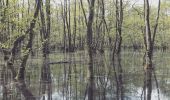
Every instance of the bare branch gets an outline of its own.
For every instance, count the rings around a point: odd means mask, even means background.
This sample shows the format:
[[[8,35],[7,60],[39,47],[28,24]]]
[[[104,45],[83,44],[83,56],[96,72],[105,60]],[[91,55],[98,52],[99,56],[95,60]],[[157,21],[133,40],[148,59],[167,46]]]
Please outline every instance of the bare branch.
[[[160,14],[160,7],[161,1],[159,0],[158,3],[158,8],[157,13],[156,22],[154,26],[154,30],[152,40],[152,45],[154,45],[155,38],[157,30],[159,20]]]

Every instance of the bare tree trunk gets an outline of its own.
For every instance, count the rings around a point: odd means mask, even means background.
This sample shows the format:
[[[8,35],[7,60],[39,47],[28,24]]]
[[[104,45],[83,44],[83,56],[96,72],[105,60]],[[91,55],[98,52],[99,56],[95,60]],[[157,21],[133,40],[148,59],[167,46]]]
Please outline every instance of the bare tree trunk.
[[[84,18],[86,25],[87,27],[87,21],[88,23],[85,10],[83,4],[82,0],[80,0],[80,4],[83,12]]]
[[[11,70],[13,77],[14,78],[16,77],[18,79],[24,79],[25,68],[27,59],[28,59],[29,53],[31,51],[33,36],[33,28],[35,27],[36,19],[38,15],[39,10],[39,6],[40,2],[39,2],[35,5],[37,5],[34,15],[34,17],[32,21],[30,22],[30,26],[27,30],[24,35],[22,35],[15,39],[10,50],[7,50],[3,49],[3,52],[5,56],[4,59],[6,62],[7,67]],[[16,56],[16,51],[19,43],[21,43],[25,38],[27,34],[29,36],[28,43],[26,46],[26,51],[28,52],[25,52],[25,54],[22,59],[21,64],[18,71],[18,75],[16,72],[14,66],[14,60]]]
[[[123,16],[123,1],[121,0],[120,1],[116,0],[116,36],[114,46],[113,55],[118,54],[120,54],[121,50],[122,38],[122,30]]]
[[[73,41],[73,45],[74,43],[73,47],[73,51],[75,51],[76,47],[76,41],[77,27],[77,23],[76,18],[77,20],[77,13],[76,15],[77,11],[76,12],[77,8],[77,0],[74,0],[74,4],[75,2],[74,7],[74,27],[73,34],[74,32]]]
[[[92,23],[93,25],[94,13],[94,8],[95,0],[90,0],[89,7],[89,15],[87,25],[87,43],[88,47],[89,59],[89,75],[90,73],[89,79],[88,94],[88,100],[94,100],[94,93],[93,95],[94,91],[94,78],[93,63],[93,34],[92,25],[93,27]]]
[[[71,27],[71,15],[70,14],[71,10],[70,5],[70,0],[68,0],[68,4],[69,2],[68,7],[68,27],[67,25],[68,31],[68,43],[69,41],[68,45],[69,43],[68,50],[70,52],[74,51],[73,50],[72,47],[72,40]],[[67,21],[67,20],[66,19],[66,21]]]
[[[42,76],[41,74],[42,81],[51,81],[50,69],[49,60],[49,54],[50,50],[49,46],[50,32],[50,28],[51,24],[50,19],[50,0],[46,0],[46,5],[45,3],[46,7],[46,14],[44,14],[43,7],[43,2],[41,3],[41,7],[40,11],[41,17],[42,29],[41,27],[42,32],[41,37],[42,37],[43,47],[43,59],[42,72]],[[46,21],[45,18],[45,16],[44,15],[48,16],[46,17]]]
[[[48,95],[47,95],[48,100],[51,100],[52,98],[51,94],[52,96],[51,82],[51,72],[49,62],[49,56],[50,50],[49,45],[50,35],[51,27],[50,8],[50,0],[46,0],[45,4],[46,8],[45,6],[46,10],[46,12],[44,15],[44,9],[42,8],[44,8],[43,4],[44,6],[43,2],[41,2],[40,13],[41,17],[40,15],[41,19],[41,30],[40,32],[42,33],[40,33],[42,40],[41,40],[43,44],[42,43],[43,47],[43,59],[42,59],[43,61],[41,69],[41,77],[40,84],[41,94],[45,95],[45,94],[47,90]],[[45,99],[45,96],[43,96],[43,99]],[[45,16],[46,14],[46,18]]]
[[[123,1],[121,0],[116,0],[115,4],[116,8],[116,35],[114,43],[113,53],[112,57],[114,70],[116,70],[117,68],[118,73],[115,72],[115,76],[117,87],[116,91],[117,95],[117,98],[115,99],[119,100],[123,100],[124,95],[123,90],[123,70],[121,64],[121,53],[122,37],[122,32],[123,16]]]
[[[145,85],[144,83],[145,86],[143,87],[146,87],[144,91],[146,92],[146,98],[144,99],[148,100],[151,100],[152,88],[152,73],[153,69],[152,60],[153,53],[154,43],[156,32],[158,24],[159,17],[160,7],[160,0],[159,0],[158,7],[158,11],[156,21],[154,28],[153,34],[151,33],[150,18],[150,9],[149,0],[144,0],[144,5],[145,9],[144,7],[145,15],[144,13],[145,21],[145,44],[146,52],[144,57],[144,61],[145,77],[145,83],[144,81]]]
[[[66,14],[67,16],[66,11],[66,6],[65,8],[66,4],[66,0],[64,0],[64,5],[62,7],[62,11],[63,25],[63,41],[64,47],[63,48],[64,52],[65,52],[67,44],[66,39]]]
[[[27,51],[23,57],[23,59],[18,71],[17,77],[16,78],[20,80],[24,80],[25,76],[25,68],[27,60],[29,56],[29,54],[32,48],[33,41],[34,35],[34,31],[33,30],[35,26],[36,22],[36,19],[38,16],[39,11],[40,7],[40,2],[42,1],[38,0],[37,4],[36,5],[36,10],[35,11],[33,20],[31,21],[29,29],[26,31],[26,34],[29,34],[29,38],[28,43],[26,46],[26,49]],[[14,48],[15,49],[16,49],[15,45]]]

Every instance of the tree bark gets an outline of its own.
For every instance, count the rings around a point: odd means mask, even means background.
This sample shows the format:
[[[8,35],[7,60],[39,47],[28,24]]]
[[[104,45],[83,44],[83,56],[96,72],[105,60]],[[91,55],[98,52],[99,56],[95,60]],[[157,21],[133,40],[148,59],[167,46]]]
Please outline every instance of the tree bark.
[[[152,77],[153,67],[152,62],[153,54],[154,42],[156,34],[156,32],[158,24],[159,19],[160,5],[160,0],[159,0],[158,7],[158,11],[156,21],[154,28],[153,34],[151,33],[150,18],[150,9],[149,0],[144,0],[144,8],[145,14],[144,12],[145,22],[145,47],[146,51],[144,57],[144,63],[145,75],[144,88],[145,86],[144,90],[146,94],[146,98],[144,97],[146,100],[151,100],[152,90]]]
[[[89,79],[88,94],[88,100],[94,100],[94,79],[93,64],[93,34],[92,25],[93,27],[92,23],[93,25],[94,15],[94,8],[95,0],[90,0],[89,7],[89,15],[87,25],[87,43],[88,47],[89,61],[89,75],[90,73]]]
[[[114,44],[113,53],[113,61],[114,59],[114,55],[120,54],[121,50],[122,38],[122,31],[123,17],[123,1],[121,0],[120,1],[116,0],[116,6],[115,4],[116,8],[116,35]]]
[[[36,5],[36,9],[34,13],[33,20],[31,21],[29,29],[27,29],[26,34],[30,35],[29,36],[28,43],[26,46],[26,49],[27,51],[23,57],[23,59],[20,66],[17,74],[16,79],[20,80],[24,80],[25,76],[25,68],[27,60],[29,56],[30,52],[32,48],[34,33],[33,29],[34,29],[36,23],[36,19],[37,19],[40,7],[40,1],[42,0],[38,0]],[[16,49],[15,46],[14,48]]]

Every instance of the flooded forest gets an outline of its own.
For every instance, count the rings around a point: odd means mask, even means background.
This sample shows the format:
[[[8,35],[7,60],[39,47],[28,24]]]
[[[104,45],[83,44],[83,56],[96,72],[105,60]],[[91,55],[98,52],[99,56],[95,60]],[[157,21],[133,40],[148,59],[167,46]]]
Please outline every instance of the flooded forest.
[[[0,100],[170,100],[170,27],[170,0],[0,0]]]

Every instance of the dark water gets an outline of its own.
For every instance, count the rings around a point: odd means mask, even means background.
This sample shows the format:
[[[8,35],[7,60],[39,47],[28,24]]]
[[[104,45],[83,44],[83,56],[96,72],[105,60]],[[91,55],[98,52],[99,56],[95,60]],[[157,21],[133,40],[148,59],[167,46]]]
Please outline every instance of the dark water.
[[[0,74],[0,100],[36,100],[87,100],[88,90],[87,91],[89,74],[88,67],[88,56],[87,52],[83,51],[77,51],[79,52],[67,54],[59,53],[50,54],[50,67],[43,70],[42,63],[42,58],[40,54],[30,58],[27,65],[26,72],[26,77],[25,82],[16,82],[12,80],[12,75],[10,74],[10,70],[3,66],[3,60],[0,61],[1,65]],[[121,60],[121,70],[119,66],[118,68],[119,63],[112,64],[111,55],[108,51],[104,54],[96,54],[93,60],[94,72],[94,98],[97,100],[114,100],[117,98],[123,98],[123,100],[144,100],[140,98],[144,96],[143,90],[144,84],[143,54],[145,53],[141,52],[136,52],[126,51],[122,53]],[[158,100],[158,97],[160,97],[160,100],[170,100],[170,74],[169,76],[170,68],[170,52],[163,52],[158,51],[154,53],[153,63],[155,70],[154,69],[155,75],[157,80],[152,76],[152,100]],[[158,86],[156,85],[156,81],[158,82]]]

